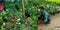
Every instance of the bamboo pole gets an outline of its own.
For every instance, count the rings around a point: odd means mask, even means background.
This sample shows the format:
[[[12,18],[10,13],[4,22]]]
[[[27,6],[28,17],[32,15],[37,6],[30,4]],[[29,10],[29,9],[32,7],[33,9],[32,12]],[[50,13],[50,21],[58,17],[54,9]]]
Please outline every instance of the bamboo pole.
[[[24,4],[24,0],[22,0],[22,9],[24,16],[23,16],[25,19],[25,15]]]

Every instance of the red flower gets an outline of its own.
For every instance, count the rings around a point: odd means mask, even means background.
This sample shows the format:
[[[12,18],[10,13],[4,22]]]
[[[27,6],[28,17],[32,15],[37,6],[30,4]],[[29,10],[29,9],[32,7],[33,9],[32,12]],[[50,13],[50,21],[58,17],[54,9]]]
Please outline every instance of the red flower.
[[[3,10],[4,8],[4,4],[2,3],[0,3],[0,10]]]

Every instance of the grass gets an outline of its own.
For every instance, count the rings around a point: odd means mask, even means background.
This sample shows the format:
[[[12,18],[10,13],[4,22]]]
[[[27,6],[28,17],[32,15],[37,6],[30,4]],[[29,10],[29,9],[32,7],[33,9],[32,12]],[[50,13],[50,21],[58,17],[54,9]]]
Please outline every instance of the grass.
[[[60,0],[47,0],[45,1],[51,2],[55,2],[60,4]]]

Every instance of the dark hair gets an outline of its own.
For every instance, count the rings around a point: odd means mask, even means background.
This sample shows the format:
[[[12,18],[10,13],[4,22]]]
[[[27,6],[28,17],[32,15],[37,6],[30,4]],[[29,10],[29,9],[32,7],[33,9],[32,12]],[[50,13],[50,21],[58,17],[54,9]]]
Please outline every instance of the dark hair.
[[[40,7],[40,9],[44,9],[44,7]]]

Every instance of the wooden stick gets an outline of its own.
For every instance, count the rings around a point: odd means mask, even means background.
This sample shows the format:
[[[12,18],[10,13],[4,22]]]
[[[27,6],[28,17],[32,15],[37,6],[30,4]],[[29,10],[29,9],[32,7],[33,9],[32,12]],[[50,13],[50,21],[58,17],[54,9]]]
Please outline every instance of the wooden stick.
[[[22,10],[24,13],[24,17],[25,19],[25,15],[24,4],[24,0],[22,0]]]

